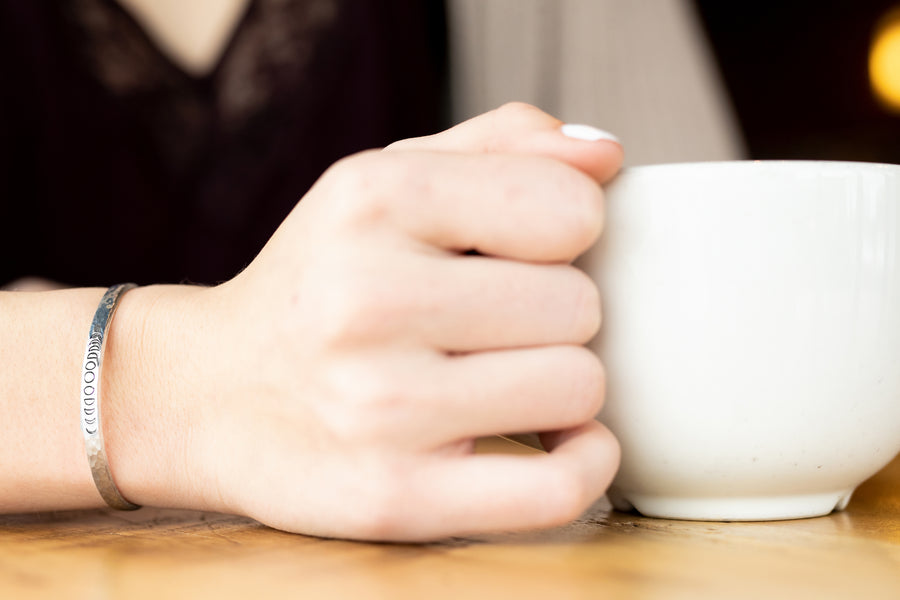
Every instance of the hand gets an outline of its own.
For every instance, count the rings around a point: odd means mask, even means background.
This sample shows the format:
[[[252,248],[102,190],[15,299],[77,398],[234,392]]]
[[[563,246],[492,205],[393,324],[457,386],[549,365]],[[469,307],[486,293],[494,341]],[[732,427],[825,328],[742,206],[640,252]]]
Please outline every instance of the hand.
[[[381,540],[419,540],[484,531],[534,528],[564,523],[576,517],[604,492],[618,464],[618,446],[609,432],[593,419],[603,400],[603,370],[597,358],[582,345],[596,333],[601,316],[597,288],[570,262],[594,243],[603,223],[601,183],[613,175],[621,163],[621,149],[616,143],[573,140],[559,133],[560,121],[526,105],[509,105],[435,136],[401,142],[379,152],[367,152],[342,160],[325,173],[246,270],[230,282],[208,291],[205,303],[213,324],[208,352],[215,355],[196,380],[212,383],[193,399],[198,418],[189,424],[197,453],[191,460],[214,509],[249,515],[279,529],[318,535]],[[472,454],[473,440],[481,435],[539,431],[549,454],[530,457]]]

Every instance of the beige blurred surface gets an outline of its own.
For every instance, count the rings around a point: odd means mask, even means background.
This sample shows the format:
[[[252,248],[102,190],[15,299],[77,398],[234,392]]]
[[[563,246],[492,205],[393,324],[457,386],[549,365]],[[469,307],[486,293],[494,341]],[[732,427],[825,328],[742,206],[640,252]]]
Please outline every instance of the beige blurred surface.
[[[569,122],[585,122],[611,131],[624,141],[627,165],[744,158],[745,151],[739,128],[693,3],[681,0],[449,0],[453,119],[461,120],[512,100],[531,102]]]
[[[862,486],[846,511],[815,519],[761,523],[716,523],[655,520],[615,512],[602,500],[577,522],[565,527],[533,533],[488,535],[425,545],[367,544],[313,538],[271,530],[247,519],[216,514],[150,509],[129,513],[94,511],[0,517],[0,598],[65,598],[69,599],[144,598],[390,598],[394,599],[500,597],[533,598],[900,598],[900,458]],[[486,451],[523,452],[519,447],[495,439]]]

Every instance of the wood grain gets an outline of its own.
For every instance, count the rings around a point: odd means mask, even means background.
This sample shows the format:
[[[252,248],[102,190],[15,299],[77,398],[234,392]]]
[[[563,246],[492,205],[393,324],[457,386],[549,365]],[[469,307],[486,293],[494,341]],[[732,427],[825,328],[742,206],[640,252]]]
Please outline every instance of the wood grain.
[[[448,598],[494,596],[525,598],[748,598],[787,597],[900,599],[900,457],[859,488],[847,511],[813,519],[762,523],[718,523],[668,521],[615,512],[602,500],[578,521],[562,528],[522,534],[498,534],[423,545],[370,544],[312,538],[275,531],[248,519],[226,515],[145,508],[137,512],[93,511],[0,516],[0,599],[45,598],[88,599],[305,597]],[[507,444],[503,451],[531,451]]]

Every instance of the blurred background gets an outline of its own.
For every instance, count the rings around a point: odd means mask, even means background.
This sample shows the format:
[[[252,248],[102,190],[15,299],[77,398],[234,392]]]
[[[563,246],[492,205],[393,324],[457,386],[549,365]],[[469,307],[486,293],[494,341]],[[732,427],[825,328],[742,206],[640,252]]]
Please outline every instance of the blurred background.
[[[623,139],[627,165],[743,159],[826,159],[900,163],[900,0],[794,0],[743,2],[716,0],[203,0],[67,0],[63,2],[0,1],[0,116],[0,261],[0,285],[31,275],[82,286],[114,281],[211,283],[227,280],[247,264],[322,171],[342,156],[406,137],[430,133],[513,100],[529,102],[568,122],[597,125]],[[106,258],[102,272],[73,252],[85,227],[103,231],[109,244],[123,250]]]
[[[743,2],[706,0],[448,0],[454,121],[514,99],[532,102],[567,121],[589,122],[611,130],[624,141],[627,165],[736,159],[831,159],[900,163],[900,0],[794,0]]]
[[[756,2],[723,2],[719,0],[695,0],[743,133],[750,157],[764,159],[800,158],[853,160],[900,163],[900,3],[895,0],[868,0]]]

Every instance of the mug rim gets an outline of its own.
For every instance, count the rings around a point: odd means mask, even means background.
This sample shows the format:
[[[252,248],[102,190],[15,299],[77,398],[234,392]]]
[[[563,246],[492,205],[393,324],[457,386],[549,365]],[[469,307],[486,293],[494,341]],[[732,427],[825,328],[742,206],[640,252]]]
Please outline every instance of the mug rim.
[[[746,171],[752,169],[759,169],[772,168],[783,170],[805,170],[827,166],[837,169],[854,172],[885,172],[900,176],[900,164],[863,161],[792,159],[741,159],[735,160],[694,161],[648,164],[623,167],[612,181],[613,182],[624,174],[641,174],[667,170],[720,172],[727,170],[735,170]]]

